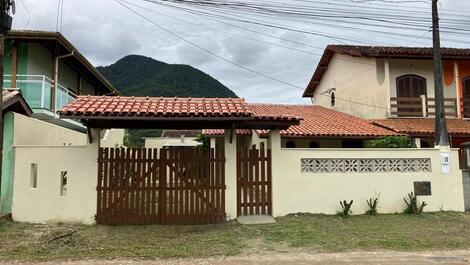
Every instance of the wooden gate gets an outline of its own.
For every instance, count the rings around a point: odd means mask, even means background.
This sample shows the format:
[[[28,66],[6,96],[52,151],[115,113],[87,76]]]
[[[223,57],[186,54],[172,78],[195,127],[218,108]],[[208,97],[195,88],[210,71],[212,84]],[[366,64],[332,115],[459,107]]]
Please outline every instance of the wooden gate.
[[[272,209],[271,160],[271,150],[265,148],[262,144],[260,149],[258,149],[254,146],[250,149],[242,149],[237,152],[237,216],[250,215],[272,215]]]
[[[190,148],[150,149],[100,148],[98,161],[97,208],[96,221],[100,224],[116,225],[121,224],[201,224],[221,222],[225,220],[225,159],[223,150],[202,150]]]

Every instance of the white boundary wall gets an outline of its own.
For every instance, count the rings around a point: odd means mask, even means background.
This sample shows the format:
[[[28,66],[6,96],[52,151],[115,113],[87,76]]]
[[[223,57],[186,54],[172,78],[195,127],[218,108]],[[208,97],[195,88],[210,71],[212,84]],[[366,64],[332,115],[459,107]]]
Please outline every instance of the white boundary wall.
[[[352,210],[354,214],[362,214],[368,209],[366,200],[380,193],[378,208],[379,213],[389,213],[402,212],[405,207],[403,199],[410,192],[414,190],[414,181],[431,181],[432,196],[419,196],[420,200],[428,203],[424,211],[464,211],[464,201],[462,179],[462,172],[459,168],[458,159],[458,152],[454,150],[450,151],[451,174],[441,174],[440,155],[440,149],[381,149],[280,149],[279,131],[271,132],[270,143],[272,150],[272,158],[273,216],[279,216],[300,212],[334,214],[341,210],[340,200],[354,200]],[[397,172],[375,173],[301,173],[301,162],[302,158],[325,159],[348,159],[427,158],[431,158],[431,172]]]
[[[98,131],[94,131],[94,142],[85,146],[16,146],[14,193],[13,197],[12,214],[14,221],[37,223],[76,223],[91,224],[95,223],[96,203],[97,164],[99,140]],[[60,195],[60,178],[61,171],[67,171],[67,191],[65,196]],[[31,188],[31,163],[37,164],[37,188]]]

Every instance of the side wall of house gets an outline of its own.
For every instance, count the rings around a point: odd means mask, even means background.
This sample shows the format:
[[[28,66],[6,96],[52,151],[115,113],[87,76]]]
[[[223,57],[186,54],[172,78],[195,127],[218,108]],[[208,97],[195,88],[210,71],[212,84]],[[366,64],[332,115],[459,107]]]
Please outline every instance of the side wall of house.
[[[428,203],[424,211],[464,211],[464,201],[462,179],[462,173],[459,169],[458,158],[458,152],[454,150],[450,151],[451,172],[447,174],[441,174],[440,155],[440,149],[401,149],[397,150],[357,149],[288,149],[280,148],[280,138],[275,136],[276,132],[272,132],[275,137],[271,137],[272,160],[272,188],[273,210],[274,216],[280,216],[292,213],[301,212],[334,214],[341,209],[340,200],[353,200],[352,212],[356,214],[363,214],[367,209],[366,200],[375,196],[379,196],[379,212],[384,213],[402,212],[405,207],[403,199],[410,192],[414,191],[414,182],[431,181],[431,196],[419,196],[420,200]],[[361,168],[359,172],[348,172],[342,167],[334,163],[345,163],[350,167]],[[387,166],[381,169],[373,168],[377,163],[381,163],[389,159]],[[430,163],[427,169],[419,166],[424,161],[415,161],[422,158]],[[394,171],[392,163],[398,163],[398,169]],[[407,163],[410,168],[403,168]],[[302,163],[302,159],[308,159]]]
[[[12,213],[12,203],[14,194],[15,172],[15,162],[23,162],[17,156],[16,147],[21,146],[33,146],[37,148],[63,147],[86,146],[86,135],[58,126],[19,114],[10,112],[5,115],[3,160],[2,167],[2,179],[0,195],[0,213]],[[47,159],[47,153],[43,155]],[[64,155],[64,160],[68,157]]]
[[[55,125],[19,114],[14,114],[15,123],[15,135],[14,144],[15,146],[20,145],[49,146],[82,146],[86,145],[87,137],[85,134],[81,133]]]
[[[124,141],[125,130],[123,129],[111,129],[102,132],[103,135],[101,141],[101,146],[104,147],[123,147]]]
[[[96,213],[96,196],[97,166],[99,139],[97,131],[94,131],[94,142],[85,146],[16,146],[16,155],[14,179],[15,177],[12,214],[14,221],[37,223],[74,223],[93,224],[95,221],[94,217]],[[61,194],[61,175],[66,172],[67,177],[65,194]],[[35,188],[33,184],[35,174],[37,184]]]
[[[322,106],[364,118],[386,118],[389,94],[388,62],[381,60],[377,60],[373,58],[357,58],[339,54],[335,54],[322,78],[320,85],[316,89],[314,95],[314,105],[318,105]],[[335,89],[335,106],[331,106],[331,100],[330,95],[326,92],[331,89]]]

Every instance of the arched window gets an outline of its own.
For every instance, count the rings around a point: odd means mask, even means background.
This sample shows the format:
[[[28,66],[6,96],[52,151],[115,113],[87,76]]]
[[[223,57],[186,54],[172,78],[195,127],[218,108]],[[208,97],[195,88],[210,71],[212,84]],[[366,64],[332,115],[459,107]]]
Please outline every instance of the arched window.
[[[411,74],[409,75],[405,75],[401,76],[396,79],[396,87],[397,97],[419,97],[422,95],[427,95],[427,92],[426,79],[420,76]]]
[[[397,107],[398,116],[422,116],[422,101],[420,97],[423,95],[427,97],[427,92],[426,79],[420,76],[411,74],[401,76],[396,79],[396,95],[398,99],[397,103],[399,107]],[[400,100],[400,98],[416,98],[416,101],[411,101],[407,99]],[[414,107],[400,107],[401,105],[416,106]]]
[[[292,141],[288,141],[286,144],[286,148],[295,148],[296,146],[295,142]]]
[[[465,77],[462,82],[463,106],[463,112],[464,118],[469,118],[470,116],[470,76],[466,77]]]
[[[330,94],[331,98],[331,106],[335,106],[335,92],[331,92],[331,96]]]
[[[309,148],[319,148],[320,147],[319,143],[315,141],[311,141],[309,144]]]
[[[466,98],[470,98],[470,76],[469,76],[465,78],[464,77],[462,86],[463,92],[463,96]]]

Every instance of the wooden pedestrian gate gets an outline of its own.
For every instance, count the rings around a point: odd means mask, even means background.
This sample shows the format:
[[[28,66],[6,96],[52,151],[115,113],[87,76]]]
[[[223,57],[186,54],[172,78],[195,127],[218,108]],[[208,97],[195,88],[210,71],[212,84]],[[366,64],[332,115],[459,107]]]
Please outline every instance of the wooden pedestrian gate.
[[[245,148],[237,152],[237,216],[250,215],[272,215],[272,190],[271,157],[271,150],[265,149],[263,144],[259,150],[254,146],[250,149]]]
[[[100,148],[98,162],[97,205],[96,221],[100,224],[114,225],[127,224],[201,224],[221,222],[225,220],[225,159],[223,150],[203,150],[191,148],[150,149],[106,148]]]

